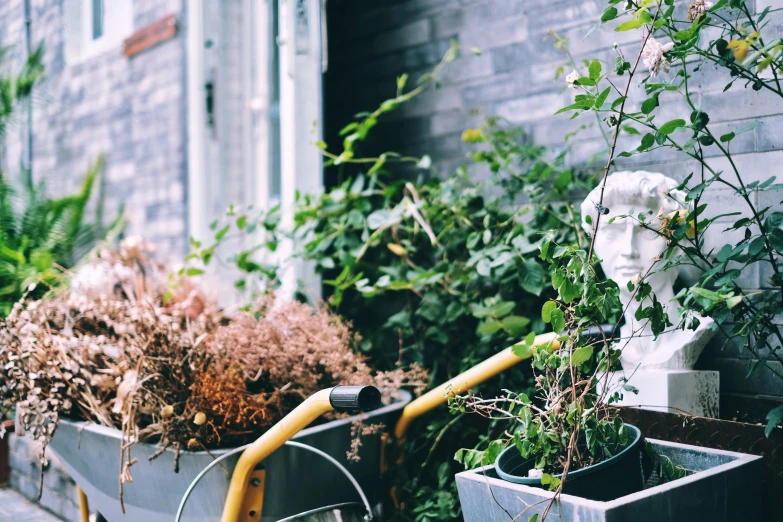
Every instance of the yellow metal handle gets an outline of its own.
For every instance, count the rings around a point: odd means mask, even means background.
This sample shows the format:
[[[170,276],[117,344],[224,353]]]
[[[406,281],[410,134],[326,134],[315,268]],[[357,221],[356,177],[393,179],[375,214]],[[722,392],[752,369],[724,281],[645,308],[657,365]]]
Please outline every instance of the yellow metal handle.
[[[323,414],[331,410],[346,411],[371,411],[380,405],[381,394],[378,389],[372,386],[337,386],[316,392],[288,414],[243,451],[233,472],[221,520],[223,522],[247,522],[260,519],[263,506],[263,492],[265,477],[263,470],[254,470],[257,465]]]
[[[81,488],[77,487],[78,492],[78,496],[80,511],[80,516],[81,522],[89,522],[90,517],[89,512],[89,505],[87,496]]]
[[[311,396],[249,446],[241,455],[233,472],[222,516],[221,522],[240,522],[248,515],[243,508],[246,501],[246,495],[255,466],[279,448],[299,432],[323,414],[334,409],[330,401],[331,388],[317,392]],[[260,519],[260,506],[256,511]]]
[[[395,436],[398,441],[402,441],[409,425],[414,419],[426,413],[447,402],[449,395],[462,393],[482,383],[525,359],[529,358],[531,354],[521,357],[513,353],[513,347],[509,347],[466,371],[409,403],[403,410],[402,414],[395,427]],[[551,349],[556,350],[559,346],[558,335],[554,333],[549,333],[536,336],[533,346],[551,345]]]

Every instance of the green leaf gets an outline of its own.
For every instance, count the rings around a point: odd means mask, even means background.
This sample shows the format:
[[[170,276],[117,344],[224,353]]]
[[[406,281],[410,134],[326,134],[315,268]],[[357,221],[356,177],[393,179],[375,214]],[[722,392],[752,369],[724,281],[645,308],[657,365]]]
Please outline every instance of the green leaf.
[[[367,226],[372,230],[376,230],[380,228],[386,228],[400,222],[400,218],[399,214],[385,209],[380,209],[371,213],[367,218]]]
[[[504,318],[501,322],[504,329],[508,330],[511,335],[515,337],[520,336],[531,322],[529,318],[513,315],[511,315]]]
[[[602,107],[611,91],[611,87],[608,87],[602,91],[598,96],[596,99],[594,106],[595,108],[599,109]]]
[[[626,96],[620,96],[612,102],[611,108],[614,109],[621,105],[627,98]]]
[[[558,308],[551,312],[550,319],[553,329],[558,334],[562,332],[565,328],[565,319],[563,311]]]
[[[594,104],[594,100],[592,96],[589,96],[584,99],[562,108],[555,112],[555,116],[556,115],[572,110],[583,110],[590,109]]]
[[[574,366],[578,366],[590,360],[593,354],[593,346],[584,346],[574,350],[571,357],[571,361]]]
[[[204,270],[198,268],[192,267],[191,268],[187,268],[186,272],[185,272],[187,276],[195,276],[200,275],[204,273]]]
[[[742,295],[738,295],[740,296],[735,296],[730,298],[726,300],[726,304],[729,309],[732,309],[738,305],[742,301],[743,297]]]
[[[594,86],[598,83],[597,82],[596,80],[588,77],[582,77],[574,81],[576,85],[587,86]]]
[[[604,12],[601,18],[601,21],[605,23],[614,19],[618,16],[618,12],[617,8],[613,7],[608,7]]]
[[[491,264],[490,260],[486,258],[482,258],[476,265],[476,270],[479,275],[483,277],[488,277],[491,273]]]
[[[656,94],[644,101],[641,106],[641,110],[646,116],[653,112],[655,108],[659,107],[659,95],[657,92]]]
[[[686,121],[682,119],[676,119],[668,122],[661,126],[658,131],[659,134],[665,136],[670,135],[678,129],[687,125]]]
[[[652,147],[655,143],[655,137],[652,133],[648,133],[643,136],[640,146],[636,149],[641,152],[642,152]]]
[[[519,279],[521,287],[526,291],[534,295],[539,296],[543,290],[546,283],[546,273],[542,267],[532,259],[530,259],[524,263]]]
[[[641,133],[634,127],[630,125],[625,125],[621,128],[630,135],[641,135]]]
[[[515,302],[505,301],[493,305],[490,309],[490,314],[494,317],[501,318],[507,315],[513,311],[516,306]]]
[[[489,319],[479,325],[477,330],[478,334],[483,335],[489,335],[494,333],[500,330],[502,326],[500,322],[494,319]]]
[[[634,20],[630,20],[622,23],[618,25],[615,29],[616,32],[622,32],[640,28],[644,25],[641,20],[636,19]]]
[[[518,343],[512,346],[512,350],[513,354],[522,359],[527,359],[532,355],[530,345],[525,343]]]
[[[770,229],[779,228],[783,223],[783,213],[779,212],[774,212],[769,215],[770,216],[766,219],[765,226]]]
[[[561,483],[561,479],[558,478],[546,473],[544,473],[541,478],[541,484],[548,487],[549,491],[553,491],[557,489]]]
[[[596,80],[600,77],[602,69],[601,63],[597,60],[592,60],[588,67],[589,76],[592,80]]]
[[[551,323],[551,315],[554,310],[557,309],[557,303],[554,301],[547,301],[542,308],[541,317],[544,323]]]
[[[498,456],[502,452],[506,445],[504,440],[495,440],[490,442],[486,450],[482,459],[482,465],[486,466],[494,464]]]
[[[779,405],[773,409],[768,413],[766,417],[767,421],[767,425],[765,429],[765,436],[768,438],[777,425],[783,423],[783,405]]]
[[[215,238],[216,241],[220,241],[228,232],[230,228],[230,225],[225,225],[221,230],[216,233]]]
[[[734,139],[737,135],[733,132],[731,132],[720,136],[719,140],[724,143],[729,142]]]

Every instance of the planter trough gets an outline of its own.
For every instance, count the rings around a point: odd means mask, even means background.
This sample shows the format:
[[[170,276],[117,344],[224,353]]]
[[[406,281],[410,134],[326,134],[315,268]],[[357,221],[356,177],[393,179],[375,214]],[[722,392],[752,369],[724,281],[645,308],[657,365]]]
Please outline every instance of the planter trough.
[[[121,511],[119,500],[120,434],[119,430],[91,424],[61,420],[49,448],[58,456],[66,470],[87,495],[91,510],[97,510],[110,522],[172,522],[183,494],[197,474],[218,456],[229,450],[194,452],[181,451],[179,459],[179,473],[174,473],[174,451],[167,451],[151,461],[147,460],[157,449],[154,444],[134,444],[131,450],[131,456],[139,461],[131,467],[133,482],[125,484],[123,490],[125,513]],[[273,521],[329,505],[359,501],[358,494],[338,469],[320,456],[300,448],[283,446],[262,462],[266,473],[262,522]],[[295,436],[292,440],[318,448],[341,462],[353,475],[373,502],[372,494],[382,491],[379,478],[380,434],[363,437],[359,462],[346,463],[346,453],[350,448],[352,422],[360,418],[366,424],[383,423],[386,427],[393,426],[402,408],[412,399],[409,393],[401,391],[399,400],[372,412],[309,427]],[[239,452],[222,463],[226,470],[216,465],[198,484],[187,503],[182,520],[188,522],[214,522],[220,520],[230,480],[230,473],[239,457]]]
[[[740,520],[754,521],[761,520],[761,501],[763,462],[761,457],[656,440],[649,440],[655,450],[693,473],[678,480],[647,488],[642,491],[604,502],[563,494],[547,516],[548,522],[659,522],[663,520],[671,522],[726,522]],[[536,513],[541,515],[554,494],[538,487],[507,482],[498,478],[493,465],[455,475],[465,522],[487,522],[516,520],[526,522]],[[515,519],[524,510],[524,514]]]

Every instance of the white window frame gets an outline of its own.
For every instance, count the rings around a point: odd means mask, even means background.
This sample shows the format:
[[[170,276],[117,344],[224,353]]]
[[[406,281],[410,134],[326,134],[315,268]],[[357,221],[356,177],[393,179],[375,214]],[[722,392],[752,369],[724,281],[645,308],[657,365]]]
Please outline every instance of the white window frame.
[[[70,65],[77,64],[116,48],[119,53],[123,41],[132,34],[134,29],[133,0],[103,0],[103,30],[100,38],[93,38],[93,0],[64,0],[65,26],[65,40],[66,62]]]

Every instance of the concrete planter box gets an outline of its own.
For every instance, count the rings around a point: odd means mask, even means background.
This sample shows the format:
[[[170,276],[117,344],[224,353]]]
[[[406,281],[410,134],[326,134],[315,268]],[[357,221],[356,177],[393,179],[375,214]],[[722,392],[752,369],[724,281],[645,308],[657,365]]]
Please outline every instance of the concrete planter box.
[[[739,520],[762,521],[761,504],[763,462],[761,457],[655,440],[648,440],[659,453],[668,457],[675,463],[695,472],[687,477],[607,502],[599,502],[563,494],[546,519],[551,522],[659,522],[663,520],[670,522],[726,522]],[[535,513],[542,514],[553,494],[543,489],[507,482],[497,478],[493,465],[483,468],[457,474],[456,479],[465,522],[487,522],[516,520],[527,522]],[[524,514],[516,518],[525,509]]]

